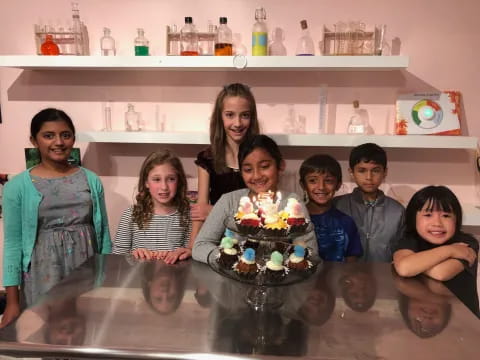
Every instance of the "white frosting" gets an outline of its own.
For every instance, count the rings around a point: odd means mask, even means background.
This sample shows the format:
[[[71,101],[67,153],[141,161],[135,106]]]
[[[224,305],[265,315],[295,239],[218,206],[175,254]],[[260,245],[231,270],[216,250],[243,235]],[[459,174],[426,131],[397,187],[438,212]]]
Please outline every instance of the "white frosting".
[[[254,213],[247,213],[249,214],[245,214],[242,218],[242,220],[249,219],[259,220],[259,217]]]
[[[289,198],[286,205],[285,210],[289,215],[289,217],[294,218],[303,218],[305,217],[302,206],[298,201],[297,199],[293,198]]]
[[[304,259],[304,257],[299,257],[294,254],[296,253],[292,253],[289,257],[289,261],[293,263],[299,263],[303,261]]]
[[[248,265],[252,264],[255,264],[255,260],[250,261],[246,260],[243,256],[241,258],[242,262],[246,263],[244,264],[250,264]]]
[[[270,224],[275,223],[279,221],[279,217],[278,214],[270,214],[265,217],[264,222],[266,224]]]
[[[237,250],[234,248],[224,248],[223,251],[225,254],[230,255],[237,255]]]
[[[275,264],[273,261],[269,260],[268,262],[267,260],[266,267],[269,269],[273,271],[279,271],[284,269],[283,265],[281,264]]]
[[[253,204],[248,196],[244,196],[240,198],[239,204],[238,211],[243,213],[246,214],[253,213],[254,209],[253,208]]]

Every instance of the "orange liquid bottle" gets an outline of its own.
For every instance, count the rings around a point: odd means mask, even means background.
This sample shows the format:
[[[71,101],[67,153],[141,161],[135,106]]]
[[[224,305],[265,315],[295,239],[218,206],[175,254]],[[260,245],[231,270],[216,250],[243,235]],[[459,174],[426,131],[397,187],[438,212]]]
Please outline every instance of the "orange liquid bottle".
[[[60,53],[59,48],[55,42],[53,41],[53,37],[51,34],[47,34],[46,37],[45,41],[41,46],[41,54],[44,55],[59,55]]]
[[[232,31],[228,28],[227,23],[227,17],[220,17],[219,21],[220,25],[217,30],[215,45],[215,56],[233,56],[232,37]]]
[[[181,49],[180,54],[182,56],[198,56],[199,54],[198,34],[196,29],[194,25],[193,26],[193,21],[192,17],[185,17],[185,23],[184,27],[180,30],[180,45]]]

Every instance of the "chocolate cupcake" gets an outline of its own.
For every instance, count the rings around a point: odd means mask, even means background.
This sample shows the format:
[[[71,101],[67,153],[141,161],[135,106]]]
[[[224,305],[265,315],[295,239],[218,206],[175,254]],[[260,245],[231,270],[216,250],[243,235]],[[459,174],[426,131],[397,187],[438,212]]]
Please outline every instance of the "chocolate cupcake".
[[[233,243],[232,238],[228,237],[224,237],[221,242],[220,247],[220,252],[219,256],[217,260],[222,267],[226,269],[232,270],[233,265],[238,261],[238,251],[234,247]]]
[[[243,246],[245,249],[250,248],[257,250],[259,245],[259,241],[254,239],[249,238],[248,237]]]
[[[258,233],[260,231],[261,227],[261,223],[260,219],[256,214],[252,213],[246,215],[240,220],[236,222],[238,231],[240,233],[244,235],[254,235]]]
[[[313,264],[308,260],[305,257],[305,248],[299,245],[295,245],[294,247],[294,251],[289,257],[286,264],[288,269],[295,271],[301,272],[302,271],[306,271],[312,268]]]
[[[273,251],[271,255],[265,266],[265,278],[268,282],[275,283],[281,282],[285,277],[287,272],[287,268],[283,264],[283,255],[277,251]]]
[[[259,267],[256,261],[255,256],[255,250],[251,248],[247,248],[236,264],[234,264],[233,268],[236,273],[241,277],[248,279],[254,279],[259,271]]]

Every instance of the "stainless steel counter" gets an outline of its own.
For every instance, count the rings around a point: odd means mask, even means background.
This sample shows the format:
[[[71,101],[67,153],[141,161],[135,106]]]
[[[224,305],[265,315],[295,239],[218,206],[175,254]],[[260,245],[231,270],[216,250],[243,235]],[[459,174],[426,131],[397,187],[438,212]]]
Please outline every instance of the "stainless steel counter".
[[[171,267],[159,262],[138,263],[122,256],[108,255],[94,258],[49,292],[42,302],[24,311],[16,323],[0,332],[0,354],[25,357],[133,358],[152,359],[260,359],[301,357],[308,359],[479,359],[478,340],[480,336],[480,323],[473,312],[479,313],[475,279],[461,278],[462,286],[451,285],[462,290],[460,297],[471,310],[440,283],[425,278],[401,279],[393,274],[389,264],[323,264],[309,280],[298,284],[270,289],[269,295],[283,300],[282,308],[254,312],[244,301],[249,286],[222,277],[205,265],[189,261]]]

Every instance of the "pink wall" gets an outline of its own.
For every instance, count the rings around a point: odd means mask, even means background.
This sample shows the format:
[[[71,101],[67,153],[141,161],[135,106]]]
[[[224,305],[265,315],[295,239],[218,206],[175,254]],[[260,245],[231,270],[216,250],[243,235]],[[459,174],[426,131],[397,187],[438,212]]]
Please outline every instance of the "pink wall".
[[[80,72],[24,72],[14,69],[0,69],[0,96],[4,123],[0,125],[0,173],[18,173],[24,169],[23,147],[28,146],[28,125],[33,114],[47,106],[61,107],[71,115],[79,131],[100,130],[102,118],[101,102],[110,99],[114,101],[114,127],[121,128],[126,102],[135,102],[151,126],[155,103],[159,105],[172,131],[183,131],[192,127],[198,131],[206,131],[211,104],[220,86],[229,81],[242,81],[251,85],[258,101],[263,128],[269,133],[274,130],[279,119],[284,120],[288,103],[295,104],[297,112],[305,113],[308,119],[307,130],[313,131],[318,111],[318,85],[328,84],[329,108],[337,117],[338,133],[348,113],[351,101],[357,99],[369,109],[376,133],[381,134],[391,132],[395,98],[399,92],[439,89],[457,89],[463,92],[464,122],[465,135],[480,136],[480,109],[475,102],[480,91],[478,14],[480,5],[476,0],[445,1],[439,0],[390,2],[377,0],[363,1],[265,0],[261,1],[220,0],[186,1],[80,0],[80,13],[89,30],[92,56],[98,54],[102,27],[109,26],[117,43],[118,55],[130,55],[136,27],[144,27],[154,55],[165,55],[165,25],[174,23],[180,25],[185,15],[193,16],[200,29],[205,31],[209,18],[216,23],[219,16],[227,16],[233,32],[239,32],[248,48],[255,6],[262,5],[266,8],[269,28],[282,27],[285,31],[285,43],[289,54],[293,54],[299,31],[298,21],[304,18],[308,20],[314,40],[319,42],[323,23],[330,26],[339,20],[359,19],[369,24],[387,23],[387,39],[399,38],[401,42],[400,54],[410,56],[410,65],[407,72],[379,73],[244,73]],[[472,153],[460,150],[397,150],[389,150],[389,175],[385,188],[389,194],[406,203],[413,192],[424,184],[439,183],[451,186],[463,202],[478,203],[476,180]],[[130,204],[138,170],[143,157],[158,146],[137,144],[80,144],[84,157],[84,165],[101,175],[105,186],[111,227],[114,232],[121,211]],[[34,55],[33,23],[50,20],[53,26],[70,18],[70,1],[62,0],[31,1],[2,1],[0,13],[1,55]],[[289,160],[286,187],[295,188],[295,174],[302,159],[313,151],[330,152],[340,160],[345,171],[347,166],[348,149],[288,149],[283,150]],[[197,177],[193,159],[201,146],[176,146],[191,178]],[[346,172],[346,190],[352,188]]]

